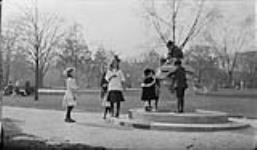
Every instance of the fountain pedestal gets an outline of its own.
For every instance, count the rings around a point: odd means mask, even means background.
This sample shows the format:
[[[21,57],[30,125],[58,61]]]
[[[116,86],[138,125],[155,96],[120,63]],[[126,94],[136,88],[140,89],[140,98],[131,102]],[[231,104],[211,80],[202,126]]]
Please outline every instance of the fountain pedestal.
[[[202,110],[199,109],[191,112],[179,113],[163,111],[155,112],[147,112],[143,109],[137,108],[139,109],[130,109],[128,114],[125,118],[115,119],[115,121],[119,123],[119,125],[132,127],[142,129],[164,130],[179,131],[212,131],[225,130],[240,129],[249,127],[249,125],[244,123],[237,123],[239,122],[230,121],[228,114],[223,112]]]

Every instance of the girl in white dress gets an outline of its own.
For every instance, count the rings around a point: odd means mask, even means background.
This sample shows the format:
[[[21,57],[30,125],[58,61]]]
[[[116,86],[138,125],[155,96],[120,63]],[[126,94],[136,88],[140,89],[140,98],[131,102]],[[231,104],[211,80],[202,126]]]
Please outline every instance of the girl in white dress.
[[[114,116],[114,104],[116,104],[116,112],[115,117],[119,118],[120,108],[120,103],[124,101],[125,101],[123,94],[125,79],[123,72],[121,71],[119,67],[120,59],[116,56],[110,65],[109,69],[106,74],[105,79],[107,80],[108,84],[108,92],[107,101],[109,101],[111,105],[112,116]]]
[[[67,108],[66,116],[65,118],[65,122],[74,122],[76,121],[71,118],[71,112],[73,108],[77,105],[76,95],[75,92],[78,88],[78,87],[74,78],[74,76],[75,68],[67,68],[65,71],[66,77],[67,75],[66,84],[66,89],[65,94],[63,98],[63,105],[66,109]]]

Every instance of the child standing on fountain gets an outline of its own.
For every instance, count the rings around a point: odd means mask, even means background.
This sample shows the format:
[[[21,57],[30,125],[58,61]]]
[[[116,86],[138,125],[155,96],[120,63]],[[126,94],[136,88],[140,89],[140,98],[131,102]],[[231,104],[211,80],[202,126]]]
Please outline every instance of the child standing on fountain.
[[[141,85],[142,89],[142,93],[141,100],[145,102],[145,109],[146,111],[150,111],[152,110],[151,101],[151,100],[155,100],[156,98],[156,80],[155,80],[153,72],[155,72],[151,69],[148,68],[144,70],[144,80],[142,84]]]

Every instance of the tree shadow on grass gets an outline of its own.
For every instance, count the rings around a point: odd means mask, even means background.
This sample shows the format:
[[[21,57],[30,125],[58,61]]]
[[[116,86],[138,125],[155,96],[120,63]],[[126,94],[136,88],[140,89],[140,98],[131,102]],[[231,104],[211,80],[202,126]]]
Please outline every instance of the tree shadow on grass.
[[[99,147],[93,147],[88,145],[80,144],[73,144],[65,143],[54,145],[47,144],[46,141],[41,140],[36,137],[35,136],[22,133],[22,130],[18,127],[17,123],[19,123],[19,121],[17,120],[13,120],[8,118],[4,118],[3,120],[2,118],[5,136],[4,134],[4,145],[3,149],[6,150],[110,150],[109,148]],[[25,138],[17,139],[17,137],[27,137],[27,139]],[[33,139],[35,140],[30,140]]]

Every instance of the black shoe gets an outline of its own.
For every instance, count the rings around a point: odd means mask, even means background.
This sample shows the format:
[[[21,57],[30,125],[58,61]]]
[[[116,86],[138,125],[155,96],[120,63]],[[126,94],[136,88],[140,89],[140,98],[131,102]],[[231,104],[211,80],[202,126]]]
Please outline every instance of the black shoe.
[[[77,122],[73,119],[70,119],[71,122]]]
[[[150,112],[152,109],[152,107],[150,106],[146,106],[145,109],[145,111]]]
[[[183,113],[184,111],[183,110],[179,110],[178,113]]]
[[[66,118],[65,121],[65,122],[72,123],[76,122],[76,121],[70,118]]]
[[[70,119],[69,118],[65,118],[65,122],[70,122]]]

